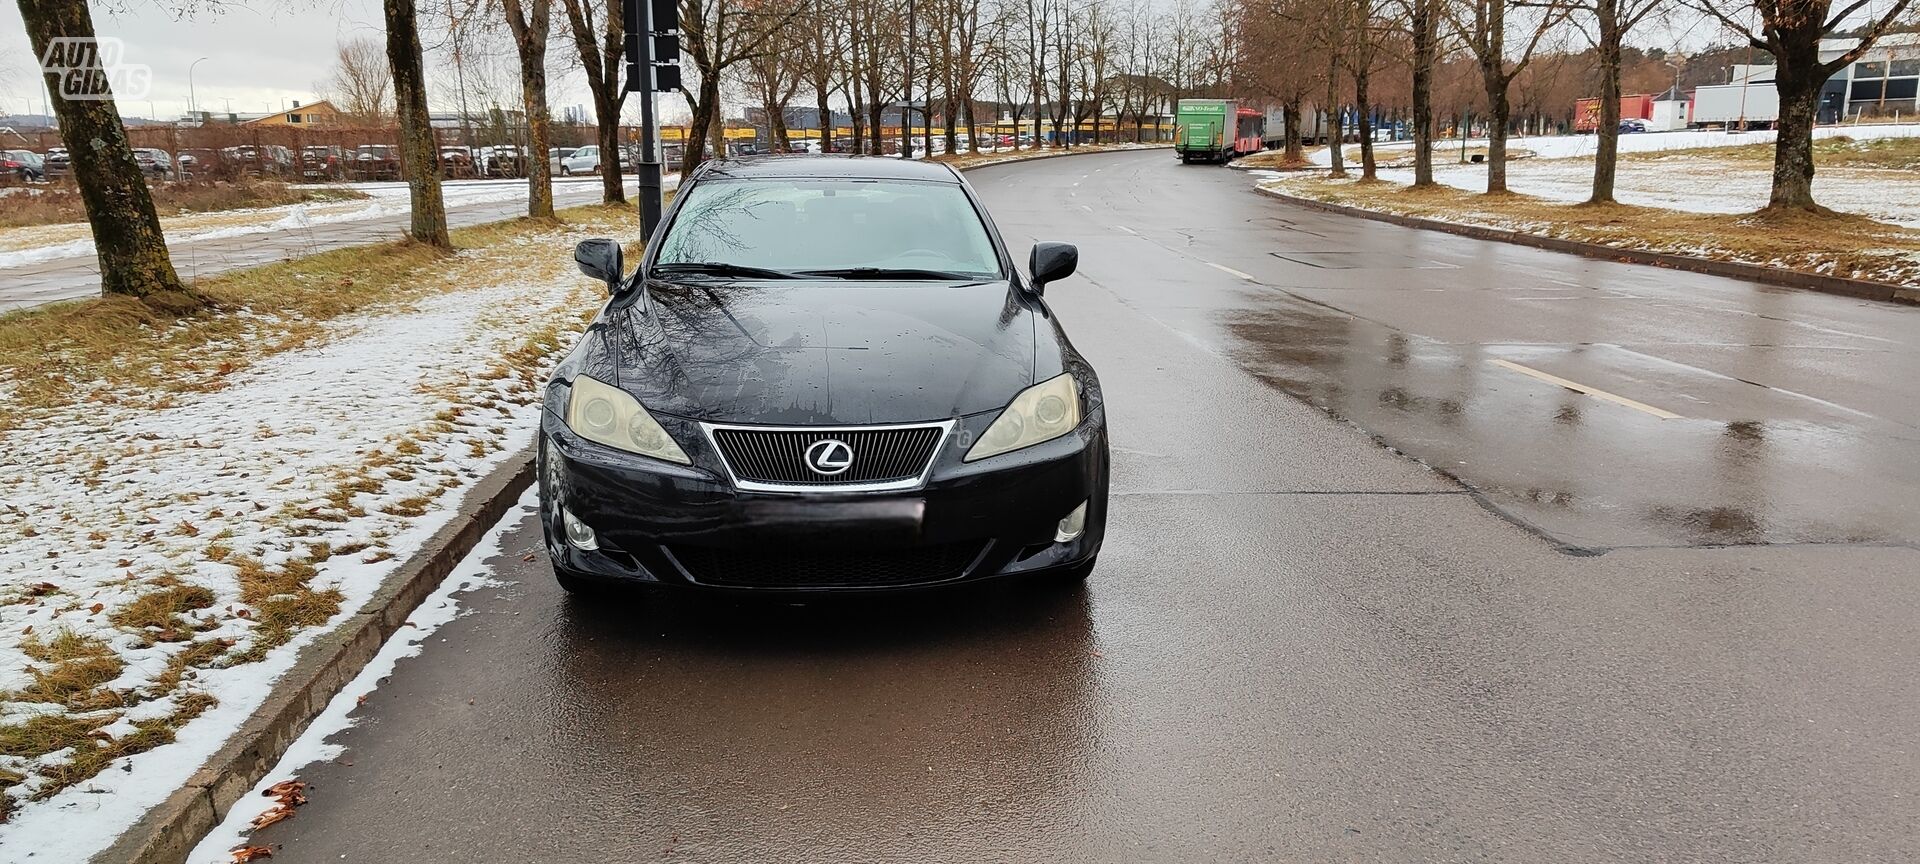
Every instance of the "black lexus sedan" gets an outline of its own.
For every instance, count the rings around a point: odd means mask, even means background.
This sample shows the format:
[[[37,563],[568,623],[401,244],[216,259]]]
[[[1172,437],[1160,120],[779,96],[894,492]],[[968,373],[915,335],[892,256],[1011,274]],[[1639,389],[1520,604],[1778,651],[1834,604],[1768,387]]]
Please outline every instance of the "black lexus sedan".
[[[574,254],[583,272],[606,281],[613,296],[547,384],[538,453],[539,489],[547,549],[559,582],[572,592],[617,583],[771,592],[891,590],[1011,576],[1077,582],[1092,570],[1105,525],[1110,462],[1101,392],[1095,372],[1073,348],[1042,296],[1044,285],[1073,273],[1078,253],[1070,244],[1037,243],[1022,276],[971,187],[946,165],[862,157],[781,156],[708,163],[683,184],[635,275],[625,276],[617,242],[583,241]]]

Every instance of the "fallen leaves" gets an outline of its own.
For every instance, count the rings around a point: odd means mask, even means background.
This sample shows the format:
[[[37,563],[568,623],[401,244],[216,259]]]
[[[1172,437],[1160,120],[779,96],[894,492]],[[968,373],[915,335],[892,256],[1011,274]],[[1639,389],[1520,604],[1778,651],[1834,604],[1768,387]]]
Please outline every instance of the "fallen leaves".
[[[307,783],[296,779],[279,782],[263,790],[262,795],[275,799],[276,803],[250,820],[251,827],[256,830],[262,829],[290,818],[294,815],[294,808],[304,805],[308,800],[304,793]]]
[[[260,859],[273,857],[270,848],[263,846],[242,846],[230,850],[232,864],[244,864]]]

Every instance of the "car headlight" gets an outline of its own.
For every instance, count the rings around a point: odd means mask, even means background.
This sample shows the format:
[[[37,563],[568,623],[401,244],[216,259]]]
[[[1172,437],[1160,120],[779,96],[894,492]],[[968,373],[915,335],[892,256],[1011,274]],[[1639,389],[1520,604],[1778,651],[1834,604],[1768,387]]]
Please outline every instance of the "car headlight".
[[[581,374],[573,379],[565,420],[568,427],[584,438],[614,448],[680,464],[691,464],[690,459],[672,438],[633,396],[617,388]]]
[[[1045,442],[1069,433],[1080,424],[1081,410],[1077,384],[1071,374],[1063,374],[1023,390],[981,435],[962,461],[971,462]]]

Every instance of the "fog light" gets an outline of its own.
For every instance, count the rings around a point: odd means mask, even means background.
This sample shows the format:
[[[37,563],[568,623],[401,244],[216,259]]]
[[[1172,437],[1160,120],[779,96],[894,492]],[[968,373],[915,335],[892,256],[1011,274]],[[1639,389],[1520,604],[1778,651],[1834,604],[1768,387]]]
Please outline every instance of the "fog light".
[[[1083,502],[1058,522],[1055,541],[1063,543],[1073,541],[1084,533],[1087,507],[1087,502]]]
[[[564,529],[568,543],[577,548],[590,551],[598,549],[597,541],[593,530],[578,519],[568,510],[563,508],[562,513]]]

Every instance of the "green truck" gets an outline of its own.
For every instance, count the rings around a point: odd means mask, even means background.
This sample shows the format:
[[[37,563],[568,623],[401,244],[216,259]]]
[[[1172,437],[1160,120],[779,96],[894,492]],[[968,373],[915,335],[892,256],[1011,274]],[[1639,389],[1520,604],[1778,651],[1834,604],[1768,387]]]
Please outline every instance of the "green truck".
[[[1257,152],[1263,148],[1265,116],[1261,111],[1242,105],[1234,100],[1218,99],[1180,99],[1176,111],[1175,151],[1182,163],[1190,164],[1194,162],[1225,163],[1241,155]]]

